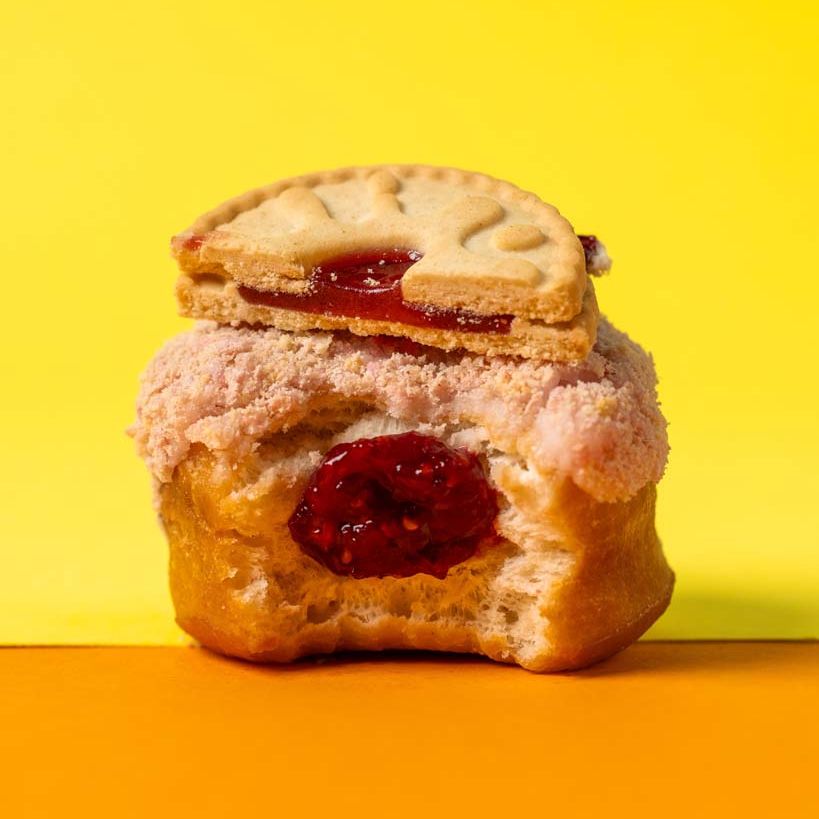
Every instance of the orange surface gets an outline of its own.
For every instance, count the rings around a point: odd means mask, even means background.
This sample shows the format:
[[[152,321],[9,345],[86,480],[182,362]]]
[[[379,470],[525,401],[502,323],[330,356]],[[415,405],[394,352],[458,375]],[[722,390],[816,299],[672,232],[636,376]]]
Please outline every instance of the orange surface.
[[[496,816],[807,817],[819,816],[817,743],[819,678],[819,643],[641,643],[612,660],[581,673],[547,677],[474,659],[417,655],[347,658],[282,667],[260,667],[229,661],[194,648],[8,649],[0,651],[0,749],[3,753],[0,816],[233,816],[298,817]]]

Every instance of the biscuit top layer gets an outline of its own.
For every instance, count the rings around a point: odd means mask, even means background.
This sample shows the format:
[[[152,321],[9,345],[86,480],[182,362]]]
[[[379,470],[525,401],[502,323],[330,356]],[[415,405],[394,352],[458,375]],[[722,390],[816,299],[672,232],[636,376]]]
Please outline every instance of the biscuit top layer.
[[[400,342],[325,333],[290,333],[272,329],[227,328],[204,323],[172,340],[153,360],[144,375],[132,435],[156,479],[167,482],[194,442],[212,449],[246,454],[258,441],[294,427],[337,403],[361,402],[413,428],[449,424],[470,427],[501,451],[521,455],[539,470],[564,474],[598,501],[625,500],[662,475],[668,450],[664,420],[657,406],[653,364],[642,349],[603,320],[595,349],[583,363],[550,365],[502,356],[492,357],[422,348],[403,353]]]
[[[172,249],[183,272],[193,276],[215,274],[254,289],[304,292],[312,269],[328,258],[372,249],[402,248],[419,252],[423,257],[406,272],[401,284],[404,300],[439,308],[457,308],[483,314],[507,314],[552,323],[569,321],[580,313],[587,281],[584,251],[570,224],[550,205],[511,184],[484,175],[452,169],[413,165],[394,165],[341,169],[284,180],[234,199],[198,219],[189,229],[173,238]]]

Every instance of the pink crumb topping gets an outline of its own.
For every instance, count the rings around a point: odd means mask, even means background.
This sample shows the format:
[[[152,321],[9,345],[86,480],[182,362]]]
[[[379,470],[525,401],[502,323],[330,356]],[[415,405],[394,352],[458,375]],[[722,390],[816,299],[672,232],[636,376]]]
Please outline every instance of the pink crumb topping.
[[[649,481],[659,481],[668,455],[666,425],[657,405],[654,368],[649,355],[603,320],[595,349],[583,363],[552,364],[507,357],[488,357],[460,352],[447,353],[426,348],[423,355],[411,355],[381,345],[374,339],[326,333],[287,333],[275,329],[227,328],[206,322],[170,341],[155,357],[143,375],[136,420],[130,431],[141,455],[158,481],[167,481],[192,444],[199,442],[212,449],[248,451],[260,438],[288,430],[330,401],[358,401],[411,425],[451,423],[484,427],[491,442],[508,452],[519,452],[541,470],[565,473],[584,491],[602,502],[629,499]]]

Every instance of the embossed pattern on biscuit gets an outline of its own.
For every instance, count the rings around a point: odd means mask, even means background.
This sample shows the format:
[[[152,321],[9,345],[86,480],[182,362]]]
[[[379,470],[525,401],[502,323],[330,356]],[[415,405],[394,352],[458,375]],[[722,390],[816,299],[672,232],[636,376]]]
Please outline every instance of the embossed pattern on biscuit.
[[[506,182],[459,170],[421,166],[381,166],[325,172],[286,180],[240,197],[203,216],[188,230],[174,238],[173,249],[183,271],[196,277],[214,273],[240,285],[261,290],[300,292],[307,288],[311,271],[324,260],[347,253],[392,248],[417,250],[423,257],[406,272],[401,283],[403,297],[408,302],[486,314],[510,314],[551,324],[569,321],[581,312],[587,279],[583,249],[570,224],[552,206]]]

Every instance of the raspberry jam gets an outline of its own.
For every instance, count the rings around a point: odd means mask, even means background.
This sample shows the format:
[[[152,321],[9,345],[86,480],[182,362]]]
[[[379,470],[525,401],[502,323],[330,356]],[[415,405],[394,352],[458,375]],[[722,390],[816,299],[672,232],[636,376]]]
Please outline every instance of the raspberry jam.
[[[385,352],[390,354],[395,353],[413,356],[432,355],[440,356],[442,352],[440,349],[421,344],[406,338],[398,336],[377,335],[370,337],[371,341],[380,349]]]
[[[483,539],[493,536],[498,507],[495,492],[488,482],[477,456],[465,450],[455,449],[430,436],[413,432],[364,439],[332,447],[312,476],[289,522],[290,533],[302,551],[335,573],[359,578],[376,577],[408,577],[421,572],[443,579],[450,568],[472,556]]]
[[[185,238],[181,245],[184,250],[189,251],[197,251],[203,244],[206,238],[205,234],[192,234]]]
[[[592,235],[578,235],[578,239],[579,239],[583,248],[587,270],[589,270],[592,266],[592,262],[594,255],[600,250],[600,243],[596,236]]]
[[[326,261],[312,270],[308,289],[302,293],[263,291],[243,286],[238,287],[241,297],[249,303],[327,315],[397,322],[413,326],[468,332],[509,334],[513,315],[483,315],[460,309],[445,309],[403,301],[400,281],[409,267],[422,257],[416,250],[392,249],[352,253]]]

